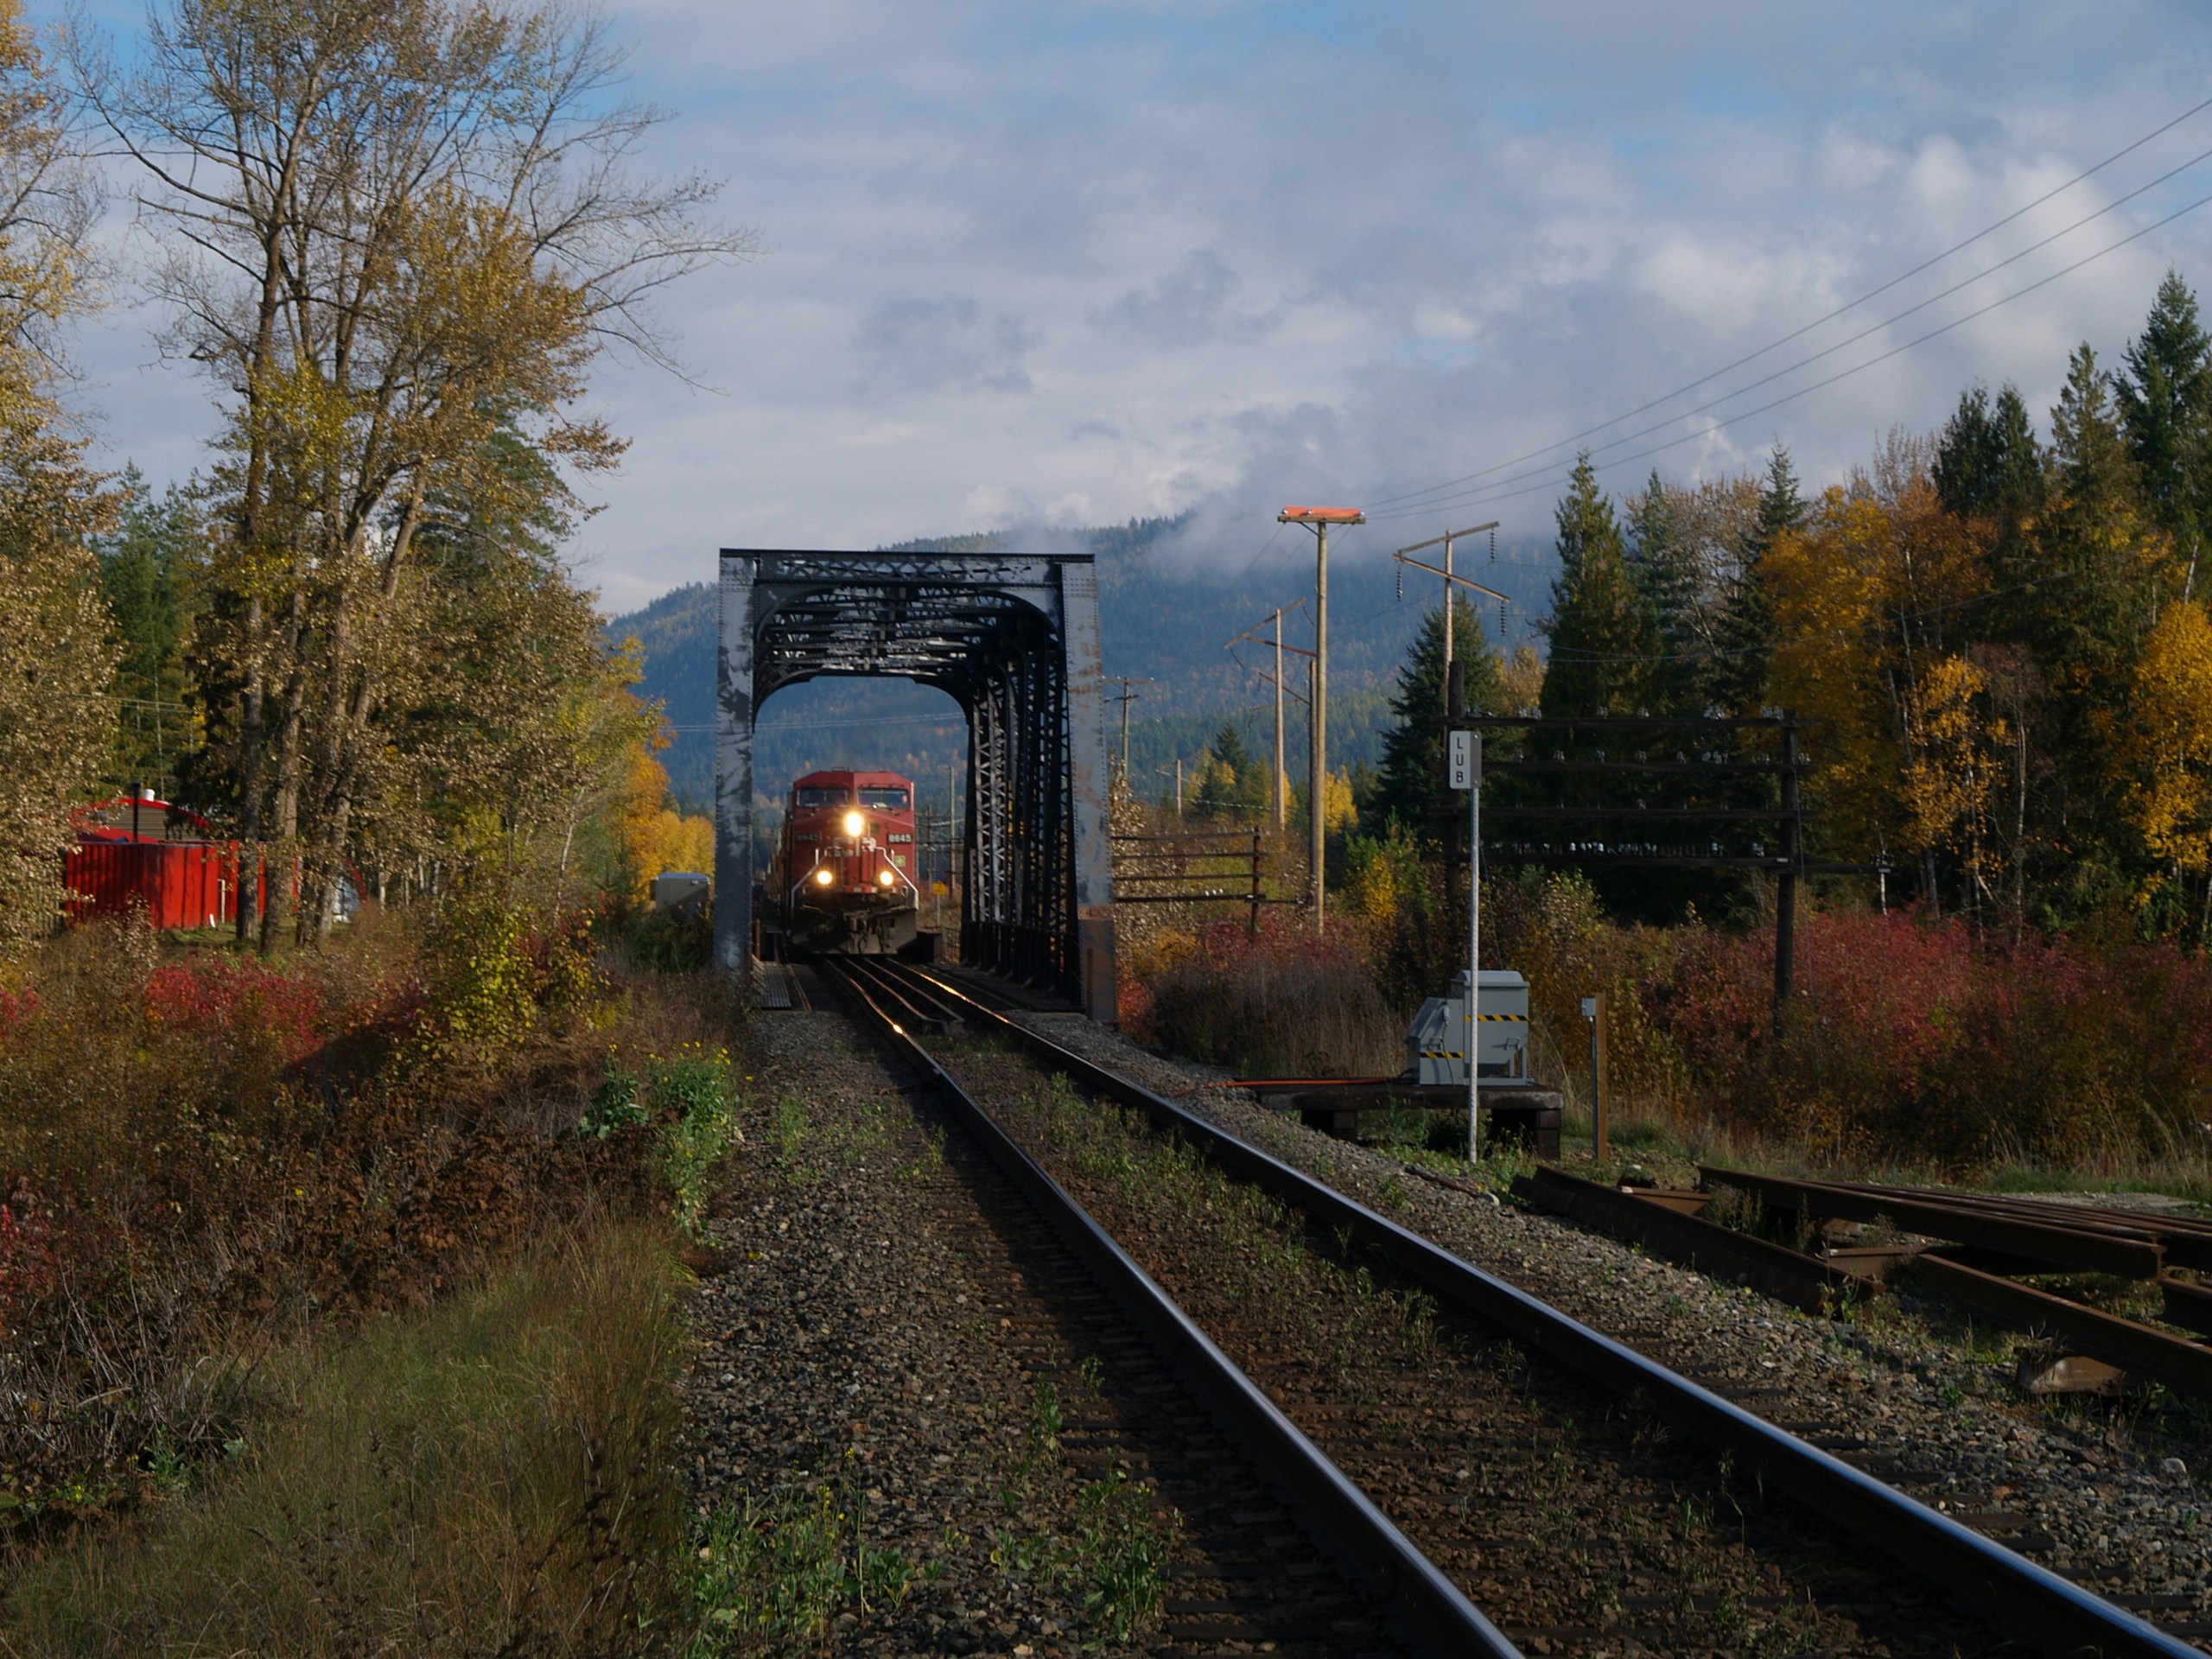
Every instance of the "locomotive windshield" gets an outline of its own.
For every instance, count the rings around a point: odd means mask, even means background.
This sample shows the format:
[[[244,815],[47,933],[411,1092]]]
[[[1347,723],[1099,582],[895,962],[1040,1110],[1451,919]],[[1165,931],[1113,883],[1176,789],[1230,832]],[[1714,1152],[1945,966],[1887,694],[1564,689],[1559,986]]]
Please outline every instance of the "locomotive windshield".
[[[881,810],[903,812],[909,808],[909,792],[906,788],[890,787],[863,787],[859,791],[861,807]]]
[[[795,806],[800,809],[830,808],[848,804],[849,791],[841,786],[807,786],[795,789]]]

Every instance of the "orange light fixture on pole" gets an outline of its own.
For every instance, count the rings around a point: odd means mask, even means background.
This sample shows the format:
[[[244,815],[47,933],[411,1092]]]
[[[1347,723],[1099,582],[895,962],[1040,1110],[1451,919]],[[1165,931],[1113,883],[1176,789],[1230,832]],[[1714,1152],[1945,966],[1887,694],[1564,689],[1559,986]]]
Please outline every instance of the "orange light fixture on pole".
[[[1311,821],[1311,903],[1315,931],[1321,931],[1325,918],[1325,819],[1326,775],[1327,620],[1328,537],[1330,526],[1364,524],[1364,512],[1357,508],[1319,506],[1285,506],[1278,514],[1278,523],[1303,524],[1313,530],[1317,537],[1316,639],[1310,721],[1312,728],[1309,814]]]

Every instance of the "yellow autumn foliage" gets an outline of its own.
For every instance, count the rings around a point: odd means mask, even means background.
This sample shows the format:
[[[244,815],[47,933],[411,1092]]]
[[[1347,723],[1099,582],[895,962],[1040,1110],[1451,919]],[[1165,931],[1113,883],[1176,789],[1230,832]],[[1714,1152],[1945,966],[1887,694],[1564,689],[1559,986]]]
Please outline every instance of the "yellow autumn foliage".
[[[2184,601],[2167,607],[2154,628],[2137,671],[2131,747],[2139,779],[2131,803],[2134,818],[2152,854],[2187,872],[2201,874],[2212,866],[2212,621],[2200,605]]]
[[[1332,769],[1325,779],[1323,820],[1325,833],[1336,834],[1355,826],[1357,812],[1349,772]],[[1310,823],[1308,814],[1310,783],[1294,785],[1294,804],[1296,816]]]
[[[1855,859],[1927,842],[1943,815],[1968,736],[1956,723],[1982,705],[1974,701],[1983,689],[1944,629],[1988,583],[1986,562],[1966,528],[1942,510],[1930,481],[1925,442],[1893,435],[1869,470],[1823,493],[1802,531],[1780,535],[1762,565],[1777,633],[1769,697],[1817,725],[1808,785],[1830,851]],[[1948,724],[1931,748],[1923,739],[1930,713]],[[1980,729],[1973,741],[1985,749],[1993,734]]]
[[[2003,771],[2002,752],[2012,738],[2007,726],[1984,710],[1987,678],[1974,664],[1960,657],[1943,657],[1927,670],[1919,686],[1916,741],[1903,779],[1908,844],[1916,849],[1933,848],[1963,852],[1972,874],[1986,878],[1986,822]]]
[[[665,871],[712,872],[715,845],[714,823],[709,817],[683,815],[672,802],[667,770],[644,743],[639,743],[629,754],[618,812],[620,852],[629,897],[640,901],[648,896],[652,878]]]

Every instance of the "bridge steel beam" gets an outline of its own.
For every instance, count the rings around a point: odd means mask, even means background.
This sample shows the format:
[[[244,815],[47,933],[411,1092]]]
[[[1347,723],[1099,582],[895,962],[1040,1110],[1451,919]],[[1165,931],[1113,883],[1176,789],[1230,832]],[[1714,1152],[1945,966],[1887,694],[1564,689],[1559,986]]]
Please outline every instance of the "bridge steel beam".
[[[938,687],[961,703],[969,726],[962,954],[969,963],[1070,998],[1102,1021],[1116,1016],[1102,657],[1096,569],[1089,556],[850,552],[723,549],[720,561],[715,963],[725,970],[746,971],[753,959],[755,891],[753,738],[760,705],[783,686],[823,676],[895,676]]]

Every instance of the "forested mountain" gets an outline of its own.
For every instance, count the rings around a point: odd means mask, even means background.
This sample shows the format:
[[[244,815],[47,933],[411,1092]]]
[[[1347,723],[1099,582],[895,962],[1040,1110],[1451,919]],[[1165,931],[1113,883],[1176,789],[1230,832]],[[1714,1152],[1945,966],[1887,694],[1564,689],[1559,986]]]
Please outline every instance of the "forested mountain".
[[[1243,545],[1215,559],[1191,555],[1178,520],[1150,518],[1027,543],[1020,532],[899,544],[899,550],[1086,546],[1098,558],[1106,671],[1144,680],[1129,710],[1130,770],[1148,792],[1172,791],[1174,760],[1193,763],[1226,719],[1239,724],[1254,753],[1265,753],[1273,742],[1272,690],[1254,671],[1272,669],[1272,651],[1246,644],[1233,657],[1224,643],[1266,620],[1273,607],[1306,600],[1306,609],[1285,618],[1286,643],[1310,645],[1313,556],[1306,532],[1286,530],[1260,561]],[[817,681],[780,692],[763,709],[755,775],[764,792],[817,766],[868,764],[898,768],[924,779],[925,803],[941,798],[946,768],[964,755],[964,727],[950,698],[904,681]],[[1435,606],[1439,580],[1410,572],[1401,600],[1395,564],[1373,531],[1367,549],[1347,538],[1332,546],[1332,766],[1378,762],[1389,690],[1425,610]],[[711,585],[690,584],[607,625],[610,638],[637,637],[645,656],[644,696],[663,701],[676,739],[664,756],[680,800],[702,810],[712,795],[715,619]],[[1512,643],[1526,641],[1555,565],[1548,544],[1502,542],[1496,567],[1477,552],[1478,578],[1521,601],[1508,615]],[[1290,702],[1287,736],[1296,777],[1306,741],[1303,709]],[[1497,607],[1487,603],[1482,613],[1490,638],[1497,639]],[[1109,740],[1120,745],[1119,702],[1109,704]],[[1301,658],[1287,657],[1296,687]]]

